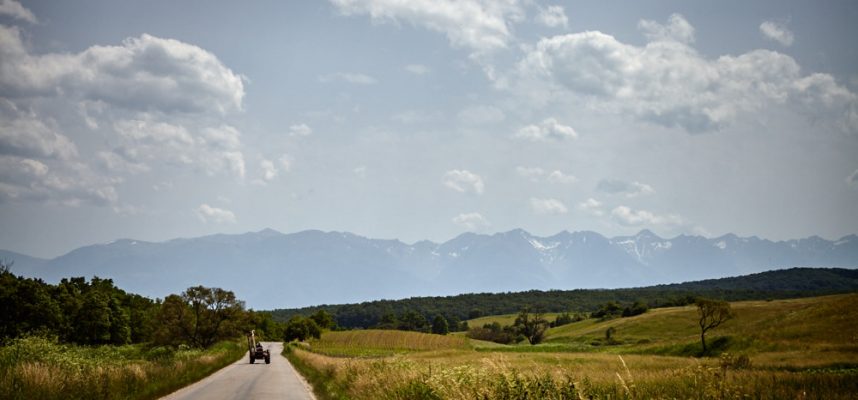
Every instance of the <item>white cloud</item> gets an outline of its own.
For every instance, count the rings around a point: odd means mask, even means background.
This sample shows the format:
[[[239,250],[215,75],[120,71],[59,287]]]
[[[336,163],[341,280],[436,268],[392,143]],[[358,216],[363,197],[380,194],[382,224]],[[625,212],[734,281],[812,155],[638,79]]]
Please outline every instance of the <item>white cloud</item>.
[[[339,82],[343,82],[360,85],[369,85],[376,84],[378,81],[373,77],[365,74],[346,72],[338,72],[333,74],[323,75],[318,77],[319,81],[323,83]]]
[[[49,168],[44,164],[36,160],[28,159],[24,159],[20,161],[22,167],[27,170],[28,174],[33,176],[40,177],[47,175]]]
[[[312,134],[312,130],[307,124],[302,123],[300,124],[294,124],[289,127],[289,134],[292,136],[308,136]]]
[[[660,215],[644,210],[634,210],[626,206],[618,206],[612,210],[611,214],[618,223],[625,226],[640,226],[644,225],[653,226],[666,226],[670,227],[682,225],[684,222],[680,216],[671,214],[669,215]]]
[[[677,41],[682,43],[689,44],[694,42],[694,29],[682,15],[678,14],[673,14],[669,17],[666,25],[662,25],[654,21],[648,20],[643,20],[639,21],[638,27],[642,30],[644,34],[649,40],[654,42],[661,41]]]
[[[597,216],[604,216],[605,212],[603,208],[603,204],[599,201],[593,198],[589,198],[586,200],[578,204],[578,209],[592,215]]]
[[[135,157],[133,155],[129,157],[126,154],[126,148],[118,148],[113,151],[100,151],[97,156],[99,161],[106,170],[116,173],[138,174],[139,173],[149,172],[152,168],[143,163],[132,161]]]
[[[392,120],[405,124],[426,123],[442,119],[441,113],[435,112],[429,112],[414,110],[406,110],[391,117]]]
[[[8,100],[0,98],[0,155],[13,155],[25,157],[44,158],[57,158],[67,160],[76,157],[78,153],[77,148],[67,137],[57,132],[56,128],[48,123],[49,119],[41,117],[34,112],[21,110]]]
[[[80,52],[35,54],[29,49],[19,28],[0,25],[0,108],[0,155],[12,156],[12,160],[31,159],[47,166],[47,174],[25,186],[10,184],[8,179],[0,180],[5,190],[0,197],[69,205],[89,204],[110,206],[118,213],[137,208],[119,203],[116,185],[125,180],[125,175],[150,172],[157,167],[188,167],[212,174],[225,171],[244,177],[244,164],[239,131],[219,121],[228,114],[241,111],[244,94],[244,78],[221,63],[215,55],[199,47],[176,40],[160,38],[146,34],[125,39],[119,45],[90,47]],[[79,116],[82,126],[115,134],[105,140],[112,148],[94,148],[85,159],[78,155],[77,145],[61,132],[58,124],[49,115]],[[26,170],[15,168],[11,172],[29,176]],[[63,129],[76,129],[64,119]],[[8,12],[9,1],[2,4]],[[10,165],[23,165],[13,161]]]
[[[520,166],[516,168],[517,174],[534,182],[539,182],[544,180],[550,183],[562,184],[573,183],[577,181],[576,177],[565,173],[559,170],[547,171],[538,167],[524,167]]]
[[[536,18],[536,21],[548,27],[554,28],[561,27],[566,28],[568,25],[568,19],[562,6],[556,5],[552,5],[545,8],[541,8]]]
[[[517,0],[416,0],[410,1],[388,0],[330,0],[344,15],[367,15],[375,21],[397,23],[401,21],[445,34],[452,45],[458,48],[468,48],[478,53],[486,52],[507,47],[512,37],[507,21],[521,20],[524,14]]]
[[[164,164],[172,166],[189,166],[201,169],[209,175],[230,172],[243,179],[245,175],[245,166],[244,157],[241,151],[240,132],[233,127],[226,125],[205,128],[199,133],[193,133],[184,126],[155,120],[144,114],[141,119],[121,120],[114,123],[113,129],[123,141],[123,146],[118,148],[127,161],[136,164]]]
[[[85,204],[100,206],[118,206],[118,197],[115,187],[119,180],[103,177],[95,173],[86,165],[74,160],[47,159],[37,160],[15,156],[0,155],[0,202],[43,202],[68,206],[78,206]]]
[[[266,159],[260,160],[260,168],[262,171],[262,179],[267,182],[269,182],[276,178],[278,174],[278,171],[274,165],[274,163]]]
[[[430,72],[430,68],[424,65],[420,64],[410,64],[405,66],[405,70],[415,75],[421,76],[424,75],[428,74]]]
[[[529,167],[517,166],[516,169],[517,174],[522,177],[526,178],[534,182],[538,182],[545,174],[545,172],[542,168],[534,167]]]
[[[622,194],[629,198],[654,194],[655,190],[649,185],[635,181],[630,183],[625,181],[613,179],[602,179],[597,184],[596,189],[602,192],[612,194]]]
[[[82,161],[78,153],[77,146],[67,137],[61,133],[52,119],[30,110],[21,109],[10,100],[0,98],[0,202],[41,202],[71,206],[86,204],[101,206],[117,206],[118,198],[115,185],[121,180],[100,175]]]
[[[490,226],[489,222],[480,214],[476,212],[470,213],[463,213],[458,215],[452,219],[452,222],[470,231],[478,230]]]
[[[362,165],[353,169],[353,173],[359,178],[361,179],[365,179],[367,175],[367,167]]]
[[[0,0],[0,15],[6,15],[16,19],[22,20],[34,24],[38,22],[35,16],[29,9],[25,8],[22,4],[15,0]]]
[[[573,183],[577,181],[577,179],[575,176],[566,174],[558,170],[555,170],[550,172],[547,176],[548,182],[553,183],[565,184],[569,183]]]
[[[572,140],[577,139],[578,134],[572,127],[560,124],[555,118],[547,118],[539,124],[528,125],[520,129],[514,136],[515,138],[532,141],[552,141]]]
[[[802,75],[799,65],[790,56],[767,50],[756,50],[736,56],[725,55],[711,60],[704,57],[688,44],[693,40],[693,30],[680,15],[673,15],[666,26],[643,20],[640,27],[651,40],[643,47],[622,43],[612,36],[596,31],[583,32],[541,39],[519,64],[518,68],[525,90],[543,90],[546,98],[557,98],[561,93],[602,112],[629,115],[639,120],[668,127],[678,127],[690,132],[712,131],[733,123],[739,115],[750,115],[773,107],[792,106],[815,120],[819,119],[840,121],[838,127],[854,133],[858,129],[858,96],[836,82],[827,74]],[[523,131],[523,136],[533,136],[539,131],[532,127]]]
[[[786,47],[791,46],[794,40],[794,34],[782,23],[774,21],[764,21],[759,27],[760,32],[767,38],[775,41]]]
[[[226,67],[212,54],[196,46],[172,39],[164,39],[145,34],[135,38],[128,38],[118,46],[93,46],[79,53],[53,53],[33,56],[24,45],[18,28],[0,26],[0,71],[0,89],[5,95],[14,97],[31,96],[71,96],[92,101],[100,101],[119,108],[145,112],[156,110],[167,114],[215,112],[220,114],[241,110],[244,93],[243,78]]]
[[[856,169],[851,175],[846,178],[846,183],[849,185],[858,186],[858,169]]]
[[[278,161],[280,165],[280,166],[284,172],[288,172],[291,170],[292,166],[292,162],[291,157],[287,154],[285,154],[278,158]]]
[[[211,222],[218,223],[236,223],[236,215],[230,210],[214,207],[204,203],[197,207],[194,211],[198,218],[205,223]]]
[[[493,106],[488,106],[480,105],[478,106],[471,106],[459,112],[458,117],[462,122],[472,125],[483,125],[497,123],[504,121],[506,117],[503,111]]]
[[[482,194],[484,191],[484,183],[481,177],[467,170],[451,170],[446,172],[443,182],[445,186],[453,190],[464,193],[467,192],[472,192],[478,194]]]
[[[568,211],[567,207],[559,200],[552,198],[547,198],[543,199],[539,198],[530,198],[530,207],[533,212],[539,215],[559,215],[566,214]]]

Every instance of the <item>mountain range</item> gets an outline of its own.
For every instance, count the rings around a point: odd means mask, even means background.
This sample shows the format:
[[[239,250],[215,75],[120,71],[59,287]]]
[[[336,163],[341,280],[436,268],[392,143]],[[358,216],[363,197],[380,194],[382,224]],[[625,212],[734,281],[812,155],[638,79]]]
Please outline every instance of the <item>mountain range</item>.
[[[465,293],[560,289],[632,287],[734,276],[790,267],[858,267],[858,236],[851,234],[833,242],[816,236],[798,240],[776,241],[730,234],[715,238],[682,235],[668,239],[644,230],[633,236],[605,237],[592,231],[572,232],[564,231],[550,237],[539,237],[519,229],[490,235],[466,233],[444,243],[425,241],[409,244],[396,240],[372,239],[348,233],[311,230],[288,234],[267,230],[234,235],[222,234],[157,242],[125,239],[78,248],[64,255],[48,260],[0,250],[0,259],[15,261],[11,271],[17,274],[56,282],[65,277],[77,276],[111,278],[120,287],[131,292],[159,298],[196,285],[221,287],[232,291],[254,309],[294,308],[309,305],[357,302],[376,299]]]

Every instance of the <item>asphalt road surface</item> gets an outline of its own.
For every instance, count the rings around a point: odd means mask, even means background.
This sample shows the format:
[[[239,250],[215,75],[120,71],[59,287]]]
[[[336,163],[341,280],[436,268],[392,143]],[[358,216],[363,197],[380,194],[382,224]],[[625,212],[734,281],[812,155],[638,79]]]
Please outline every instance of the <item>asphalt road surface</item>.
[[[271,351],[271,364],[265,364],[263,360],[256,360],[254,364],[249,364],[249,357],[246,355],[238,361],[216,372],[203,380],[179,390],[160,400],[198,400],[255,399],[264,400],[273,399],[316,400],[309,386],[286,359],[281,354],[283,347],[282,343],[276,342],[264,342],[263,346]]]

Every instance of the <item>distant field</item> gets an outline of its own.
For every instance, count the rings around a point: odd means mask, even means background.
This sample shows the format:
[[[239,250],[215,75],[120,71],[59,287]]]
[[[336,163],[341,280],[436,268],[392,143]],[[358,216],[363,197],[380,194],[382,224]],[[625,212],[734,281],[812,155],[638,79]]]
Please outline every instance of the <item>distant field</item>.
[[[517,318],[518,314],[505,314],[501,315],[486,316],[469,320],[467,320],[469,327],[481,327],[486,324],[490,324],[497,322],[501,325],[513,325],[516,318]],[[560,313],[546,313],[542,315],[549,321],[554,321]]]
[[[469,349],[467,340],[459,336],[452,336],[432,335],[415,332],[388,330],[354,330],[356,331],[327,332],[318,340],[309,341],[309,347],[315,352],[332,356],[369,357],[380,356],[419,351],[451,349]]]
[[[695,307],[655,309],[639,316],[606,321],[586,320],[549,330],[546,343],[534,346],[520,344],[507,346],[467,340],[460,336],[441,336],[408,332],[360,331],[328,333],[310,344],[309,351],[295,348],[289,356],[306,368],[323,372],[325,391],[333,398],[374,399],[378,398],[439,399],[504,398],[704,398],[792,398],[849,399],[858,397],[858,306],[858,294],[790,300],[738,302],[731,304],[737,317],[708,334],[711,343],[719,343],[720,357],[697,358],[686,356],[700,351]],[[473,319],[469,324],[510,323],[514,315]],[[607,327],[614,327],[614,341],[610,346],[604,339]],[[749,364],[737,361],[740,354],[749,357]]]

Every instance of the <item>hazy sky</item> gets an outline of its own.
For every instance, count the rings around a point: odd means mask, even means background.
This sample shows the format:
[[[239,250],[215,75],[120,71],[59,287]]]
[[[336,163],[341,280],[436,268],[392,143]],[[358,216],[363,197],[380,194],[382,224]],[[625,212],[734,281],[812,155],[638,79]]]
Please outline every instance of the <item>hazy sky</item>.
[[[734,233],[781,240],[818,234],[831,240],[858,230],[858,1],[635,1],[626,3],[494,0],[362,0],[242,2],[226,1],[0,1],[0,248],[41,256],[56,256],[79,246],[121,238],[156,240],[272,228],[285,232],[313,229],[346,231],[377,238],[445,241],[465,231],[492,232],[521,228],[542,236],[562,231],[593,230],[612,237],[648,228],[661,235]]]

